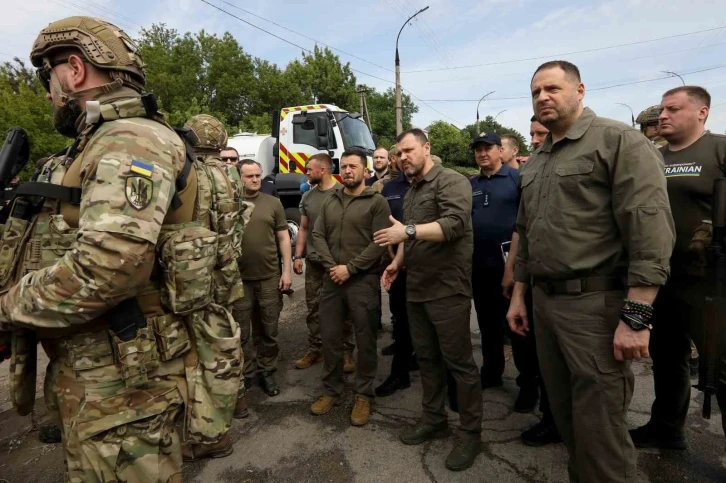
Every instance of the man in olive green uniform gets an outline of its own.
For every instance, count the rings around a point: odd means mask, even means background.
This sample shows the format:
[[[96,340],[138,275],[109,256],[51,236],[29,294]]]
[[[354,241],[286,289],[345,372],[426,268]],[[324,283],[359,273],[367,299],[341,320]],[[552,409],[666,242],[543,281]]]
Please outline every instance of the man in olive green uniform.
[[[704,127],[710,111],[711,96],[704,88],[696,86],[685,86],[666,91],[658,108],[660,132],[669,145],[659,148],[664,158],[668,193],[676,229],[676,244],[671,258],[672,276],[656,299],[656,329],[650,342],[655,392],[650,421],[645,425],[630,432],[637,447],[654,447],[685,450],[684,426],[689,407],[691,386],[689,366],[690,353],[689,332],[702,349],[704,341],[705,297],[713,287],[704,287],[705,248],[711,241],[712,194],[714,179],[726,177],[726,136],[708,132]],[[722,396],[719,402],[726,403]]]
[[[296,368],[305,369],[322,360],[322,343],[320,335],[320,320],[319,311],[320,297],[324,276],[326,271],[314,249],[312,232],[323,202],[331,193],[343,187],[332,177],[332,161],[329,155],[324,153],[314,154],[307,162],[306,167],[309,182],[314,187],[304,194],[299,205],[301,220],[293,266],[295,273],[302,274],[303,268],[302,259],[304,254],[306,262],[305,271],[305,280],[306,302],[308,311],[306,321],[308,329],[308,349],[306,354],[296,362]],[[353,361],[353,352],[355,348],[352,322],[346,320],[343,333],[344,357],[344,373],[349,374],[355,372],[355,365]]]
[[[674,229],[667,196],[662,159],[653,145],[640,133],[627,125],[599,117],[583,104],[585,89],[576,66],[564,60],[542,64],[533,75],[531,91],[535,116],[550,132],[541,148],[530,158],[521,174],[522,197],[517,222],[519,241],[515,271],[515,286],[507,318],[513,331],[525,336],[529,329],[525,298],[528,285],[532,284],[537,351],[555,422],[569,453],[568,471],[572,482],[635,482],[637,453],[628,435],[626,416],[635,383],[629,360],[647,357],[653,300],[669,274],[668,262],[674,241]]]
[[[641,132],[657,147],[660,148],[668,144],[667,140],[660,135],[659,131],[658,120],[661,110],[660,104],[649,107],[641,112],[638,116],[635,121],[640,127]]]
[[[12,393],[17,397],[32,386],[30,402],[34,401],[35,340],[39,338],[50,358],[49,377],[62,420],[66,482],[128,481],[141,482],[182,482],[179,436],[173,423],[182,410],[185,385],[183,356],[191,348],[185,323],[169,309],[178,301],[153,274],[162,273],[161,258],[169,235],[184,237],[199,229],[190,224],[196,193],[189,177],[179,178],[187,162],[185,144],[157,111],[153,97],[142,95],[145,79],[142,60],[131,39],[116,26],[91,17],[72,17],[49,24],[34,42],[31,59],[53,103],[55,130],[77,140],[64,156],[50,158],[41,171],[37,185],[28,184],[16,203],[3,232],[3,287],[9,290],[0,299],[0,332],[13,329],[14,360],[11,366]],[[28,212],[34,198],[22,195],[44,196],[46,203]],[[202,296],[208,288],[194,282],[185,287]],[[186,308],[206,310],[211,304],[207,300]],[[214,247],[197,239],[200,252]],[[195,280],[203,276],[207,267],[199,273],[191,273]],[[204,230],[204,236],[213,240],[214,233]]]
[[[389,225],[390,210],[384,197],[363,183],[367,160],[365,152],[358,150],[346,150],[341,157],[341,172],[344,188],[333,193],[324,200],[312,234],[316,253],[327,272],[324,277],[319,310],[325,314],[320,327],[324,355],[322,378],[324,393],[311,405],[311,413],[318,415],[325,414],[335,405],[340,403],[344,388],[342,341],[343,327],[348,317],[352,320],[356,335],[357,357],[353,407],[350,422],[358,427],[369,422],[372,401],[375,395],[373,385],[377,369],[377,330],[379,306],[377,294],[380,290],[379,271],[381,257],[386,250],[373,242],[373,233]]]
[[[472,291],[471,280],[473,249],[472,212],[472,191],[468,180],[463,175],[433,162],[427,137],[421,129],[410,129],[397,136],[397,147],[404,173],[413,182],[404,197],[404,224],[396,221],[393,227],[376,233],[375,241],[383,246],[398,245],[395,259],[386,269],[383,278],[384,287],[389,290],[404,265],[407,271],[407,309],[413,345],[420,368],[423,390],[423,417],[420,423],[404,431],[400,437],[404,444],[420,444],[432,438],[444,436],[449,432],[445,405],[448,369],[455,380],[462,437],[446,459],[446,467],[456,471],[470,468],[481,449],[482,399],[479,373],[472,354],[470,319]]]
[[[252,387],[255,377],[259,375],[260,384],[268,396],[279,395],[279,387],[274,377],[277,367],[279,348],[277,340],[279,315],[282,308],[281,290],[288,290],[292,282],[292,263],[290,239],[284,210],[279,199],[261,192],[261,169],[257,163],[251,160],[243,160],[240,165],[241,178],[245,188],[245,200],[254,204],[252,215],[244,233],[242,245],[243,257],[238,261],[244,285],[244,298],[235,303],[234,312],[241,329],[242,348],[244,356],[244,384],[247,389]],[[277,248],[278,243],[283,260],[282,275],[280,271]],[[258,325],[252,315],[256,305],[259,311],[260,320]]]

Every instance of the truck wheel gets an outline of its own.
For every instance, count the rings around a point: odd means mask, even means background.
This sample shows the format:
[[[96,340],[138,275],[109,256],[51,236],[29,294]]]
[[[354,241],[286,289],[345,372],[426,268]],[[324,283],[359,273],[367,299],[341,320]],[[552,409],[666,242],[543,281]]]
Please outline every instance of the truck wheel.
[[[289,207],[285,209],[285,213],[287,221],[289,236],[290,234],[291,244],[293,248],[296,246],[297,236],[299,231],[300,221],[301,216],[298,208]]]

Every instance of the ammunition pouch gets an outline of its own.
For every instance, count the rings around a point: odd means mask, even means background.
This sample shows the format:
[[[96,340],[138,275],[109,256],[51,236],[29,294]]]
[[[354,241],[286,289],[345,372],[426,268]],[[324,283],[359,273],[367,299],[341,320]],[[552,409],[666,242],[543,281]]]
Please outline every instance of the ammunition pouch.
[[[161,293],[162,303],[175,314],[185,314],[205,308],[212,300],[213,274],[218,258],[218,238],[217,234],[197,224],[163,225],[157,244],[157,257],[162,268]]]
[[[166,314],[166,315],[149,318],[149,325],[153,331],[156,339],[156,343],[159,354],[160,360],[166,362],[182,356],[190,350],[191,346],[191,341],[184,320],[180,317],[173,314]]]
[[[144,384],[148,382],[148,374],[158,368],[160,359],[159,352],[157,348],[155,335],[149,326],[142,329],[138,329],[136,333],[136,337],[128,341],[123,341],[112,332],[114,331],[109,331],[112,338],[112,343],[116,359],[119,363],[122,377],[127,387],[135,387]]]
[[[193,312],[186,316],[187,323],[194,336],[198,359],[195,365],[186,367],[186,375],[189,392],[189,402],[186,413],[185,438],[197,443],[217,442],[229,429],[239,389],[242,365],[242,356],[240,342],[240,329],[229,311],[217,304],[210,304],[206,309]]]
[[[10,216],[4,226],[0,225],[2,232],[0,236],[0,289],[6,288],[13,277],[15,273],[22,247],[26,242],[31,230],[29,230],[31,223],[26,220],[17,218]]]

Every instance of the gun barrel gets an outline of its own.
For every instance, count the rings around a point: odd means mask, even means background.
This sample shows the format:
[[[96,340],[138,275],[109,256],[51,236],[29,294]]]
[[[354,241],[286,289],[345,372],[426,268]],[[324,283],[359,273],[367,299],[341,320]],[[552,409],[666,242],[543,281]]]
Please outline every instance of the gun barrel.
[[[5,186],[20,172],[29,159],[29,142],[27,133],[21,128],[10,128],[0,150],[0,185]]]

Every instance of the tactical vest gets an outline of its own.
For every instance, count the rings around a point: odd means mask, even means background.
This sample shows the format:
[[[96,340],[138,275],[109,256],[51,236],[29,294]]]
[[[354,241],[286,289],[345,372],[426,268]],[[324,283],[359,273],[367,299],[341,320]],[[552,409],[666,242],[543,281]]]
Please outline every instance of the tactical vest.
[[[109,329],[109,315],[114,309],[95,320],[81,325],[45,333],[41,329],[15,331],[12,340],[11,379],[11,397],[19,413],[26,414],[32,410],[35,398],[35,341],[39,338],[52,361],[65,363],[77,371],[108,368],[108,374],[118,374],[128,388],[143,385],[162,366],[173,363],[181,368],[181,357],[189,353],[192,344],[189,328],[193,321],[226,318],[223,309],[213,306],[212,273],[217,261],[217,234],[192,220],[197,193],[196,174],[192,169],[192,160],[188,154],[186,164],[176,181],[176,190],[156,245],[156,261],[149,283],[136,298],[123,302],[122,316],[128,315],[127,306],[139,308],[141,326],[130,340],[122,339]],[[168,126],[157,112],[153,98],[144,97],[119,100],[108,104],[88,103],[86,127],[66,155],[50,159],[35,177],[35,182],[22,185],[17,189],[12,212],[6,224],[0,227],[0,293],[6,292],[26,274],[51,266],[73,248],[77,237],[81,191],[80,169],[83,149],[103,122],[117,119],[147,117]]]

